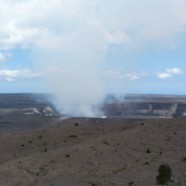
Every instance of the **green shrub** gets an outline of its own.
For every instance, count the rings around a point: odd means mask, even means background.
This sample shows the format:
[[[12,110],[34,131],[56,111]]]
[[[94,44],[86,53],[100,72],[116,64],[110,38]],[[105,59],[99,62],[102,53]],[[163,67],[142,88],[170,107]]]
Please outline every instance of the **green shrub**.
[[[182,160],[184,162],[186,162],[186,157],[183,157]]]
[[[128,183],[128,186],[132,186],[134,183],[135,182],[131,181]]]
[[[161,185],[165,185],[166,184],[170,181],[171,181],[172,172],[169,166],[170,165],[164,164],[160,165],[160,166],[158,170],[159,174],[156,178],[157,182],[157,184]]]

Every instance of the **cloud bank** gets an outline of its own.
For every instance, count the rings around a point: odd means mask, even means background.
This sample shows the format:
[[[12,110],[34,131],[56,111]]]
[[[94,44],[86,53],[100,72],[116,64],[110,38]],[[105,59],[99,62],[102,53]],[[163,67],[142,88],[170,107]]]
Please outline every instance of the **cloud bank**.
[[[100,1],[96,0],[45,0],[15,0],[0,0],[0,7],[1,20],[0,25],[0,49],[9,49],[16,46],[29,47],[33,46],[55,48],[67,47],[69,45],[64,41],[68,41],[70,36],[73,36],[87,27],[91,27],[94,31],[99,32],[100,36],[105,42],[110,43],[131,45],[133,46],[143,42],[159,42],[163,39],[166,39],[185,32],[186,20],[186,15],[185,10],[186,6],[186,2],[182,0],[143,0],[139,2],[138,0],[104,0]],[[170,11],[163,11],[167,9]]]

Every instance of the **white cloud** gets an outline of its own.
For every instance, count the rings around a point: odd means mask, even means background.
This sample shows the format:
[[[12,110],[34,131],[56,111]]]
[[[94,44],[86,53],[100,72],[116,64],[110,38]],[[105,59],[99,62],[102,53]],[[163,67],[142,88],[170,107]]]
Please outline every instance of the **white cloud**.
[[[167,73],[160,73],[156,76],[161,79],[166,79],[171,78],[171,75]]]
[[[144,73],[132,73],[128,74],[125,76],[131,80],[137,80],[141,78],[142,77],[146,76],[146,74]]]
[[[160,73],[159,74],[158,72],[157,77],[161,79],[166,79],[170,78],[174,75],[177,75],[183,73],[183,70],[179,69],[181,68],[175,67],[173,68],[168,68],[164,71],[166,72]]]
[[[159,42],[175,35],[178,33],[185,32],[186,20],[186,1],[180,0],[141,0],[143,1],[133,0],[130,1],[126,0],[102,0],[104,1],[96,0],[46,0],[27,0],[29,1],[19,0],[15,1],[11,0],[0,0],[0,48],[9,49],[19,45],[25,47],[37,46],[42,47],[54,47],[65,46],[71,40],[71,36],[78,37],[78,34],[73,34],[82,32],[82,30],[89,28],[105,40],[105,44],[125,44],[127,45],[136,44],[140,45],[147,42]],[[165,11],[166,8],[170,11]]]
[[[31,78],[36,78],[42,76],[42,73],[34,71],[32,71],[28,69],[15,69],[17,70],[3,69],[5,70],[0,70],[0,79],[2,79],[8,81],[15,81],[16,79]]]
[[[184,72],[179,68],[175,67],[173,68],[167,68],[166,71],[167,73],[172,74],[180,74]]]

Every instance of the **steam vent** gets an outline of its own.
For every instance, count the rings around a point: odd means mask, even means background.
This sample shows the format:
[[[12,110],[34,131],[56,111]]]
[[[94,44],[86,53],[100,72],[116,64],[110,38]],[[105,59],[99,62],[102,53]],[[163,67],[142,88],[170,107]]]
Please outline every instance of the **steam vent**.
[[[181,117],[186,116],[186,96],[182,96],[150,95],[113,95],[111,94],[107,96],[103,109],[103,110],[105,114],[108,118],[148,118],[146,119],[166,118]]]

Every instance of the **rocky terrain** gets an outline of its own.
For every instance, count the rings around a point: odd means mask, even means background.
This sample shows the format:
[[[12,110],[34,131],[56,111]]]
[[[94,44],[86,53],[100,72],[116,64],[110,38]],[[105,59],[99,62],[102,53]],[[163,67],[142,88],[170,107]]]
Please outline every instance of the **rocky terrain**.
[[[0,136],[0,186],[115,186],[147,186],[153,186],[157,185],[158,168],[164,164],[169,165],[172,172],[171,180],[168,185],[173,186],[186,185],[186,129],[186,118],[173,119],[149,120],[101,119],[78,118],[56,121],[47,128],[40,129],[15,133],[5,133]]]

